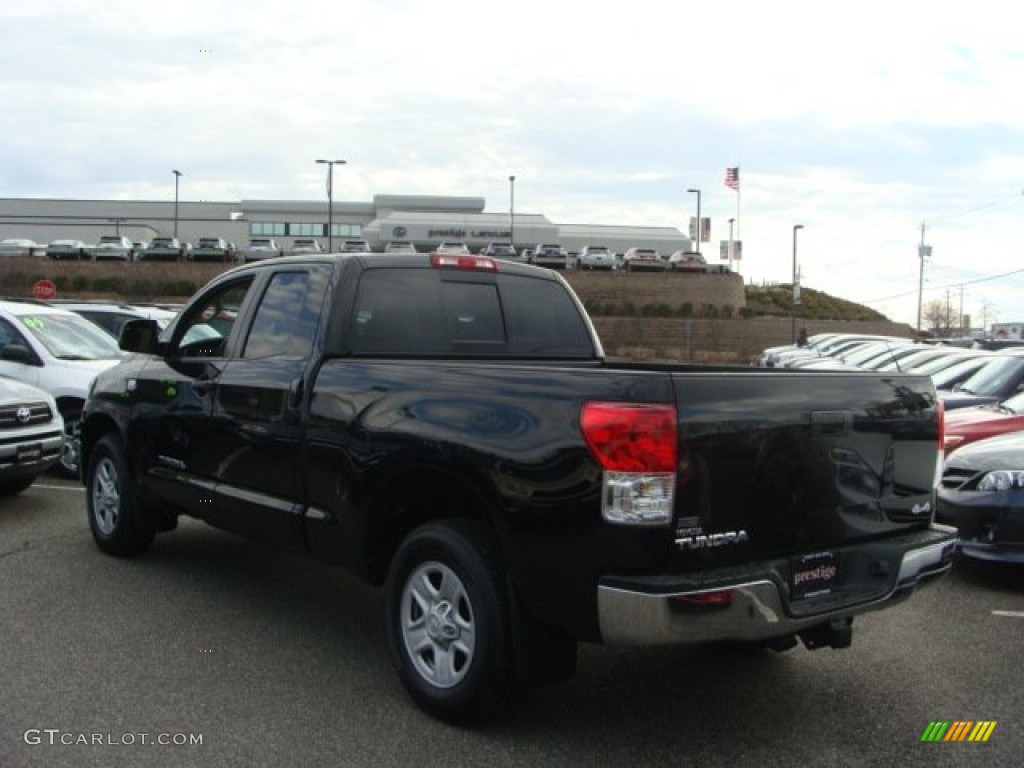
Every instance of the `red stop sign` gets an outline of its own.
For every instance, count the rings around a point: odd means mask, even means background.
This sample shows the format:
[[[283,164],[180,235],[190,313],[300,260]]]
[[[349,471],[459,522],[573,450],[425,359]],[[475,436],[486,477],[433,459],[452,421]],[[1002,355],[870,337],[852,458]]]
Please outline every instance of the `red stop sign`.
[[[33,297],[40,300],[53,300],[56,296],[56,287],[52,281],[44,279],[34,283],[33,288]]]

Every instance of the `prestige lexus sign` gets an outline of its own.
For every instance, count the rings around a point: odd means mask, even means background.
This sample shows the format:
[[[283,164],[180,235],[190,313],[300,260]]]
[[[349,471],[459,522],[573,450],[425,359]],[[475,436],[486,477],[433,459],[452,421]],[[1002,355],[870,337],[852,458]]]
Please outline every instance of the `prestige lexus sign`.
[[[467,238],[478,239],[495,239],[510,238],[510,230],[468,230],[455,228],[453,229],[440,229],[428,231],[428,238],[451,239],[463,239]]]

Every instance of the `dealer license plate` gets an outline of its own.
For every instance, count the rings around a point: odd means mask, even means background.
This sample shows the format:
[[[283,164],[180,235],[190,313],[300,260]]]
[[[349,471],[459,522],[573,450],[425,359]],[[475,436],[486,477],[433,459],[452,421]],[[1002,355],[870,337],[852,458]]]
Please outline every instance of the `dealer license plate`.
[[[830,593],[838,584],[840,563],[838,555],[834,552],[829,551],[794,557],[791,561],[791,596],[794,600],[816,596]]]
[[[36,463],[42,459],[43,455],[42,445],[39,443],[34,444],[19,445],[16,450],[16,464],[20,465]]]

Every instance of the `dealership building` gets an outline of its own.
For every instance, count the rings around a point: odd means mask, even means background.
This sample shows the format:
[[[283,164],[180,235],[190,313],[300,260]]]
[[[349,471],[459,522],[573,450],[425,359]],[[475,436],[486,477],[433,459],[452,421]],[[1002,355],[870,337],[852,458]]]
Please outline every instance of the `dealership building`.
[[[488,213],[482,197],[469,197],[381,194],[366,202],[334,201],[329,207],[327,201],[244,200],[235,202],[191,201],[76,200],[39,198],[0,198],[0,238],[27,238],[43,245],[58,239],[78,239],[90,244],[109,234],[123,234],[135,241],[149,241],[156,236],[175,236],[193,244],[201,237],[221,237],[242,247],[252,238],[273,238],[286,252],[297,238],[317,238],[327,250],[329,220],[335,251],[346,238],[364,238],[376,252],[393,240],[411,241],[420,251],[429,251],[443,241],[464,241],[474,252],[493,241],[513,242],[519,251],[543,243],[556,243],[574,252],[586,245],[603,245],[620,254],[631,247],[653,248],[666,255],[678,250],[691,250],[691,240],[675,227],[562,224],[554,223],[542,214]]]

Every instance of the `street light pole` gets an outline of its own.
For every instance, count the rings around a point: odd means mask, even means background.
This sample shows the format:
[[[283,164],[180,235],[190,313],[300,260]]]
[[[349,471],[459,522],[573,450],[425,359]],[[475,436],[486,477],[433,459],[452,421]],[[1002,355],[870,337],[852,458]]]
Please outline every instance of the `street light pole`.
[[[174,216],[174,222],[173,235],[176,239],[178,235],[178,214],[179,192],[179,179],[183,174],[178,170],[171,170],[175,177],[175,193]]]
[[[328,167],[327,188],[328,200],[328,252],[333,252],[333,169],[334,165],[346,164],[346,160],[335,160],[317,159],[315,162],[319,164],[326,164]]]
[[[696,194],[697,198],[697,212],[695,234],[696,235],[695,239],[696,243],[695,252],[699,254],[701,249],[702,236],[701,215],[701,191],[698,189],[688,189],[687,192]]]
[[[792,246],[792,289],[791,320],[791,339],[792,343],[796,344],[796,309],[799,299],[799,287],[797,281],[797,232],[805,226],[801,224],[793,225]]]
[[[515,253],[514,225],[514,186],[515,178],[514,174],[509,176],[510,190],[510,245]]]

